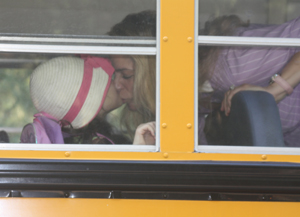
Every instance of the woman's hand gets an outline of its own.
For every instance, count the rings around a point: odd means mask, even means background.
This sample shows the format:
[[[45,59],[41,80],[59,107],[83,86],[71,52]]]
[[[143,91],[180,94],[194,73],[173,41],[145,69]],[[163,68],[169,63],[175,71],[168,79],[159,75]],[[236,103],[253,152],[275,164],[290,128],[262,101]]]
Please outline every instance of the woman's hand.
[[[237,92],[246,90],[255,91],[266,91],[273,95],[275,100],[277,103],[283,99],[287,94],[285,90],[279,85],[275,82],[267,87],[263,87],[246,84],[237,87],[232,90],[227,91],[222,102],[221,111],[225,111],[225,114],[228,116],[230,112],[231,102],[232,98]],[[281,77],[287,82],[289,83],[292,88],[296,87],[300,82],[300,52],[297,52],[286,65],[283,69],[281,73]]]
[[[133,144],[136,145],[155,145],[155,139],[156,123],[154,122],[147,122],[149,123],[145,123],[138,126],[135,133]]]
[[[245,90],[252,91],[264,91],[269,92],[267,88],[262,87],[248,84],[244,84],[244,85],[239,86],[229,90],[226,92],[223,100],[221,106],[221,111],[225,111],[225,115],[228,116],[230,112],[232,97],[237,93],[241,91],[247,91]]]

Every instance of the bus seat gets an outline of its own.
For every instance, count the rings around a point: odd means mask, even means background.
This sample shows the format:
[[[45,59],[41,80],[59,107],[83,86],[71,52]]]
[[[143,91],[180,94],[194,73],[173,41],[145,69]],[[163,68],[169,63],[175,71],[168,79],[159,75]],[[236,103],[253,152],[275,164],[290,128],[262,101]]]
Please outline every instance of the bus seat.
[[[238,93],[233,97],[231,109],[229,116],[225,116],[224,112],[220,112],[220,109],[214,110],[212,114],[208,116],[208,123],[211,123],[205,132],[208,144],[211,145],[223,145],[246,146],[258,146],[281,147],[285,147],[284,143],[280,118],[278,108],[273,96],[267,92],[261,91],[243,91]]]
[[[232,105],[229,117],[224,116],[225,131],[226,139],[230,145],[249,146],[260,146],[285,147],[284,143],[282,129],[277,105],[272,95],[263,91],[241,91],[234,96],[232,100]]]

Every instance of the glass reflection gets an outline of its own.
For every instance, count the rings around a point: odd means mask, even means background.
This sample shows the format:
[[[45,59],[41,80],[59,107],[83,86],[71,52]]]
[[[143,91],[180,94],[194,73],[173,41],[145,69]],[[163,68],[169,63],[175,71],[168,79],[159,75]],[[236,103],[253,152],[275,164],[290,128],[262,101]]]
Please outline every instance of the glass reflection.
[[[200,30],[200,35],[204,35],[208,34],[213,35],[230,35],[251,36],[274,37],[290,37],[292,36],[278,35],[241,35],[238,33],[233,32],[229,32],[225,33],[224,30],[230,28],[225,25],[233,25],[233,27],[237,27],[234,25],[240,25],[240,23],[233,23],[232,21],[228,23],[223,23],[223,29],[215,29],[215,32],[211,32],[203,31],[209,27],[217,24],[215,23],[220,21],[223,16],[227,16],[234,15],[238,17],[243,23],[247,25],[249,29],[264,27],[277,24],[277,25],[285,23],[293,19],[296,19],[299,15],[299,10],[297,10],[300,6],[298,2],[293,1],[255,0],[240,0],[236,1],[228,0],[215,0],[211,1],[203,0],[199,0],[199,23],[201,31]]]
[[[21,1],[13,0],[1,0],[0,17],[0,31],[2,35],[35,36],[47,36],[52,35],[68,37],[85,36],[89,36],[96,37],[105,35],[114,24],[120,22],[126,15],[145,10],[156,10],[156,0],[87,0],[83,1],[79,0],[54,0],[50,1],[28,0]]]

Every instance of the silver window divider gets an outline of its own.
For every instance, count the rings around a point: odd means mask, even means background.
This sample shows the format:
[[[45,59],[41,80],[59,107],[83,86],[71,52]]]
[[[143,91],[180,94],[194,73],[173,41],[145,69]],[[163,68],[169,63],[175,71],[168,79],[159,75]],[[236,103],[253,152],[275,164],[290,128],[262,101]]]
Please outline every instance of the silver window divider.
[[[300,39],[294,38],[283,38],[251,37],[243,37],[221,36],[198,36],[198,44],[201,45],[211,45],[226,46],[230,45],[235,46],[274,46],[279,47],[277,46],[288,47],[300,47]]]
[[[109,54],[132,55],[156,55],[156,47],[128,47],[118,46],[120,47],[114,46],[92,46],[70,45],[50,45],[28,44],[6,44],[0,43],[0,52],[12,52],[35,53],[53,53],[76,54]]]

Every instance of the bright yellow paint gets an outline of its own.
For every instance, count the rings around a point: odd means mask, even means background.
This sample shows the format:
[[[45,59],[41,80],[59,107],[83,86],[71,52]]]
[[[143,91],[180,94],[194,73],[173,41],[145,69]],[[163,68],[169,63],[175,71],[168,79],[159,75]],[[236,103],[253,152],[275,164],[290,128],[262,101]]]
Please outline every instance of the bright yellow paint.
[[[167,127],[160,127],[161,141],[161,151],[166,152],[170,151],[177,152],[192,152],[194,149],[194,0],[161,0],[161,36],[160,41],[161,45],[160,72],[161,83],[160,87],[161,95],[161,126],[165,123]],[[190,128],[186,127],[189,122],[193,126]],[[190,42],[190,37],[193,40]]]
[[[154,153],[124,152],[84,152],[58,151],[0,151],[0,158],[45,159],[96,160],[144,160],[181,161],[185,160],[190,161],[212,160],[217,161],[260,161],[295,162],[300,163],[300,156],[290,155],[268,155],[264,156],[256,154],[216,154],[194,153],[194,104],[194,0],[161,0],[161,35],[160,39],[161,47],[160,89],[161,117],[160,125],[165,127],[160,127],[161,143],[161,152]],[[68,217],[87,216],[91,217],[100,216],[112,217],[121,216],[129,217],[140,216],[145,217],[161,216],[166,217],[173,216],[238,217],[242,216],[268,217],[297,216],[299,211],[299,203],[289,202],[243,202],[187,201],[153,200],[98,199],[30,198],[0,198],[0,217],[40,217]]]
[[[196,201],[174,201],[152,200],[135,200],[113,199],[68,199],[20,198],[0,198],[0,216],[3,217],[53,217],[81,217],[85,216],[92,217],[100,216],[111,217],[116,217],[120,216],[125,217],[151,217],[162,216],[164,217],[183,216],[224,217],[269,217],[298,216],[299,210],[299,203],[289,202],[230,202]]]
[[[49,159],[84,160],[138,160],[171,161],[185,161],[183,160],[192,161],[205,161],[209,160],[218,161],[249,161],[272,162],[291,162],[300,163],[300,155],[266,155],[266,160],[263,160],[265,156],[258,154],[213,154],[201,153],[167,152],[105,152],[70,152],[70,156],[68,157],[65,156],[65,152],[61,151],[6,151],[0,150],[0,158],[8,158],[31,159]],[[165,154],[166,154],[167,153],[167,158]]]

